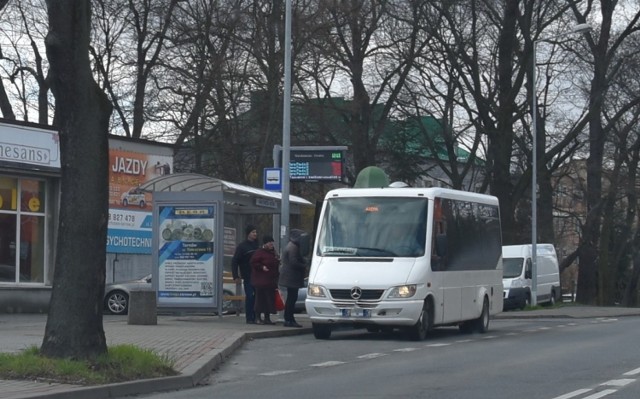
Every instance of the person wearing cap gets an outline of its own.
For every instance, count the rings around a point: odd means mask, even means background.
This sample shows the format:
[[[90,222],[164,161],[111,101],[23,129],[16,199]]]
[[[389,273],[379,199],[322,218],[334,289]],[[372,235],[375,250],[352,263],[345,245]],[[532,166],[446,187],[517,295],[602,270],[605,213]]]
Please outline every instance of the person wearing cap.
[[[232,275],[236,283],[239,283],[242,279],[245,296],[245,315],[247,324],[256,324],[256,318],[254,309],[255,303],[255,294],[251,279],[251,272],[250,259],[259,246],[257,238],[257,228],[250,224],[245,227],[245,235],[246,239],[237,246],[231,262]]]
[[[255,310],[257,323],[272,325],[276,323],[271,321],[270,315],[278,313],[275,307],[275,291],[277,288],[278,281],[280,260],[275,250],[273,237],[266,235],[263,239],[263,243],[262,247],[255,251],[250,261],[252,272],[252,281],[255,291]],[[263,313],[265,318],[260,318]]]

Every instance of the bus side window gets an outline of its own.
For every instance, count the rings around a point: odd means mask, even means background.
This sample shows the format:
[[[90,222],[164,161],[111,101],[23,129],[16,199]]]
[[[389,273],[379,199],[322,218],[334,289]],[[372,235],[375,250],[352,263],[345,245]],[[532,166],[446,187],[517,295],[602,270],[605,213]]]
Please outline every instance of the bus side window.
[[[447,253],[447,238],[446,234],[441,233],[436,235],[436,238],[435,253],[438,257],[442,258],[446,257]]]
[[[446,269],[446,265],[447,245],[448,247],[445,223],[443,219],[442,204],[441,199],[435,198],[434,204],[433,245],[431,257],[431,266],[433,271],[441,271]]]

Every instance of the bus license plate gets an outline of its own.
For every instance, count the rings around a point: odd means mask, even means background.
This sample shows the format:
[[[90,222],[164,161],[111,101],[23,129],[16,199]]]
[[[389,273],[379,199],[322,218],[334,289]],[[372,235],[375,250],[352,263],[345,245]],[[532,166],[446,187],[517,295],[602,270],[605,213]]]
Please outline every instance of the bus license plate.
[[[371,311],[368,309],[343,309],[341,310],[342,314],[342,317],[360,317],[369,318],[371,315]]]

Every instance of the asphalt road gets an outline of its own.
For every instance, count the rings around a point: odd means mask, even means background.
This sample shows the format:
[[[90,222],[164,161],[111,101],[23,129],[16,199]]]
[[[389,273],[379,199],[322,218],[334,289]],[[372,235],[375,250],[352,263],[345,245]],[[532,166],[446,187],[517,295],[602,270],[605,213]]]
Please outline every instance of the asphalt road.
[[[248,343],[211,376],[206,386],[186,391],[172,392],[140,397],[161,399],[200,398],[365,398],[510,399],[517,397],[548,399],[592,399],[603,398],[628,399],[640,397],[640,353],[637,349],[637,333],[640,329],[640,317],[622,318],[493,320],[489,332],[482,335],[463,335],[453,328],[436,330],[427,340],[420,342],[410,341],[400,334],[369,334],[361,330],[338,331],[327,341],[316,340],[310,335],[256,340]]]

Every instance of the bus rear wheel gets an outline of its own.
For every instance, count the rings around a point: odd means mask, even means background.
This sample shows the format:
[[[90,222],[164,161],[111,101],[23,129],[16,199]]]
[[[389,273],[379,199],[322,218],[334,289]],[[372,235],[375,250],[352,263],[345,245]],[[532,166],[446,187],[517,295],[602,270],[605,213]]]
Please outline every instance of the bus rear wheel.
[[[475,332],[482,333],[486,333],[489,328],[489,322],[490,318],[489,311],[489,303],[487,298],[485,296],[483,303],[481,315],[477,319],[466,321],[460,324],[459,328],[462,333],[471,333]]]
[[[489,303],[487,298],[485,297],[483,302],[483,306],[482,313],[476,321],[476,331],[480,333],[485,333],[488,331],[490,318],[489,311]]]

